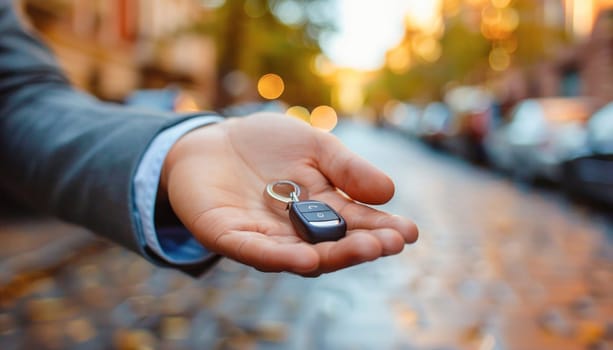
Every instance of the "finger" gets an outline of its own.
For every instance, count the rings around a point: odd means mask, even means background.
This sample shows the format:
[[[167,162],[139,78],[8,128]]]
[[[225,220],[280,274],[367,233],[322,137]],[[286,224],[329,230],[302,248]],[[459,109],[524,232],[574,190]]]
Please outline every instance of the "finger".
[[[276,272],[287,271],[300,274],[307,273],[317,270],[319,266],[319,257],[317,252],[310,246],[304,243],[280,243],[269,237],[258,232],[238,231],[230,231],[220,236],[216,241],[215,250],[219,253],[240,262],[254,267],[259,270],[267,272]]]
[[[403,249],[405,245],[405,242],[402,235],[398,231],[391,229],[380,229],[369,232],[378,239],[382,247],[382,255],[385,256],[394,255],[400,253]]]
[[[327,273],[365,262],[375,260],[383,255],[383,248],[379,240],[373,235],[364,231],[354,231],[349,235],[337,242],[323,242],[313,246],[319,255],[320,259],[318,272]]]
[[[329,134],[321,133],[318,138],[320,152],[318,152],[320,169],[325,176],[331,181],[334,186],[339,188],[346,193],[352,198],[358,201],[371,204],[381,204],[387,202],[392,198],[394,191],[394,185],[392,181],[389,177],[365,160],[347,149],[337,138]]]
[[[373,230],[388,228],[398,232],[401,236],[405,243],[412,243],[416,241],[418,237],[418,229],[414,222],[406,218],[397,215],[393,215],[367,206],[362,204],[350,201],[334,192],[330,192],[320,195],[318,199],[323,201],[329,204],[342,215],[347,223],[347,230],[354,230],[358,229]]]

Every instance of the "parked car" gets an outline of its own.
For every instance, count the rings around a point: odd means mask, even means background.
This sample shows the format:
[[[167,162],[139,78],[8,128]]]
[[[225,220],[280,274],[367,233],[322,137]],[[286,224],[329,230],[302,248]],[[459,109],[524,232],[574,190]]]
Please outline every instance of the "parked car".
[[[410,103],[398,102],[393,105],[385,116],[385,122],[395,129],[406,135],[413,137],[419,136],[419,123],[421,111],[419,107]]]
[[[588,144],[592,152],[596,154],[613,154],[613,102],[607,105],[594,114],[588,123]]]
[[[483,144],[484,150],[488,163],[494,168],[505,173],[512,174],[515,166],[513,155],[508,136],[508,128],[504,125],[493,129],[484,137]]]
[[[582,155],[565,161],[562,165],[562,181],[564,188],[572,194],[583,196],[599,201],[613,207],[613,103],[610,103],[592,116],[588,123],[587,130],[587,144],[590,154]]]
[[[433,102],[428,104],[424,110],[419,121],[419,133],[421,138],[428,143],[436,147],[440,146],[442,141],[447,137],[449,137],[452,133],[452,114],[447,105],[441,102]]]
[[[562,161],[586,154],[587,132],[585,124],[594,110],[592,101],[585,98],[542,98],[524,100],[517,105],[512,112],[510,122],[487,137],[485,143],[487,152],[493,163],[501,169],[510,171],[516,176],[522,179],[529,180],[544,179],[556,182],[560,180]]]
[[[493,114],[497,112],[495,100],[494,96],[484,89],[479,87],[469,86],[464,86],[450,90],[445,97],[445,101],[451,110],[452,116],[448,134],[441,142],[446,149],[453,153],[472,161],[483,161],[485,158],[483,148],[483,139],[489,129],[489,124],[492,119]]]

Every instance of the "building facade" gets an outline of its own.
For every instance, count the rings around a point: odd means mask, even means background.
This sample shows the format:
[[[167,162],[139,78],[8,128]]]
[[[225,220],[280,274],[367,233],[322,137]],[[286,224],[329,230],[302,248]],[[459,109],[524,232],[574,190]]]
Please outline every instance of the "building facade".
[[[40,32],[57,55],[62,66],[73,83],[78,87],[91,92],[104,99],[121,101],[135,89],[144,88],[162,88],[168,85],[176,85],[191,92],[203,107],[210,105],[214,96],[216,57],[215,45],[211,38],[192,34],[182,30],[205,17],[208,10],[197,0],[23,0],[22,4],[25,15]]]

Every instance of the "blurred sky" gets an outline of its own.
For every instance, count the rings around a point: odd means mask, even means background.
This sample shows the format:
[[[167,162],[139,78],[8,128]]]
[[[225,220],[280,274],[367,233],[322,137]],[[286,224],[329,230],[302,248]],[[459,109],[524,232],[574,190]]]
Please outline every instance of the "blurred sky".
[[[402,38],[404,29],[403,21],[408,15],[416,25],[427,27],[433,22],[438,13],[439,0],[336,0],[338,17],[337,18],[338,32],[323,40],[322,45],[325,53],[336,65],[362,69],[377,69],[383,64],[386,51],[397,44]]]

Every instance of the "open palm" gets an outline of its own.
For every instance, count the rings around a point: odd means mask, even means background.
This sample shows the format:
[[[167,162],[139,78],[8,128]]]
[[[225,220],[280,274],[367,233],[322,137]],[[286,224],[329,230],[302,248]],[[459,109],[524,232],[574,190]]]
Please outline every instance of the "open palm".
[[[239,119],[234,119],[195,130],[185,136],[173,147],[166,160],[162,176],[161,189],[167,191],[171,205],[178,217],[203,245],[210,250],[264,271],[286,271],[308,276],[314,276],[400,252],[406,243],[414,242],[417,237],[417,229],[411,221],[376,210],[359,203],[380,204],[387,202],[393,195],[394,185],[388,177],[346,148],[334,137],[284,115],[261,114]],[[310,199],[320,200],[330,205],[344,217],[347,223],[347,236],[339,241],[313,244],[302,241],[293,228],[285,210],[271,205],[263,193],[267,183],[286,179],[299,183]]]

